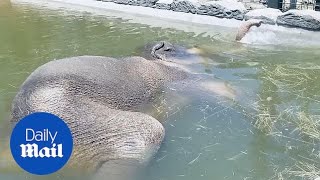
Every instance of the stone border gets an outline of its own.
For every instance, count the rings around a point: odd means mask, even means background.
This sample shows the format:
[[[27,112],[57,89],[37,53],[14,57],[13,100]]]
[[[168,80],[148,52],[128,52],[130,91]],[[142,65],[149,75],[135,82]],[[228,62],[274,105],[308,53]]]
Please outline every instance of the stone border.
[[[119,4],[112,2],[105,2],[94,0],[11,0],[13,5],[31,5],[36,7],[54,9],[66,9],[72,11],[84,11],[99,15],[104,15],[112,17],[119,17],[134,23],[146,24],[148,25],[160,27],[175,28],[186,31],[193,31],[196,29],[206,29],[206,31],[201,31],[201,33],[205,32],[209,32],[212,27],[216,25],[215,29],[222,30],[218,26],[224,27],[237,28],[241,25],[241,21],[233,19],[218,18],[214,16],[200,15],[196,14],[179,12],[168,10],[152,8],[148,7],[127,5]],[[213,32],[210,33],[216,34],[216,30]]]
[[[141,6],[153,8],[193,14],[212,16],[220,18],[234,19],[239,20],[260,19],[266,24],[286,26],[286,27],[301,28],[307,30],[320,31],[320,12],[309,10],[289,10],[288,12],[284,13],[277,9],[266,8],[262,9],[256,9],[249,12],[242,3],[235,0],[226,0],[212,1],[202,2],[199,0],[96,0],[99,1],[104,1],[113,2],[119,4],[129,5],[134,6]]]
[[[207,25],[213,25],[217,26],[238,28],[242,24],[241,20],[257,19],[261,19],[264,23],[274,25],[274,24],[286,27],[297,28],[315,31],[320,31],[320,12],[308,10],[291,10],[285,13],[275,9],[266,8],[247,11],[244,7],[242,3],[236,2],[236,0],[225,0],[206,2],[200,2],[203,0],[102,0],[23,0],[11,0],[12,3],[17,4],[30,4],[37,5],[42,7],[46,6],[51,7],[68,7],[72,9],[76,7],[85,11],[89,9],[92,11],[107,14],[117,13],[122,18],[131,20],[135,19],[142,22],[146,21],[142,17],[148,21],[152,21],[147,16],[157,18],[151,22],[164,22],[168,19],[173,20],[169,22],[182,21],[192,25],[192,23]],[[161,23],[161,26],[166,26],[166,24]],[[205,26],[206,28],[210,28],[210,26]],[[170,6],[174,3],[173,8]],[[118,3],[112,2],[117,1]]]
[[[203,15],[214,16],[220,18],[234,19],[239,20],[243,20],[245,15],[248,11],[242,3],[235,0],[231,0],[213,1],[203,2],[196,0],[96,0],[98,1],[109,2],[113,2],[119,4],[135,6],[140,6],[161,9],[187,13]]]

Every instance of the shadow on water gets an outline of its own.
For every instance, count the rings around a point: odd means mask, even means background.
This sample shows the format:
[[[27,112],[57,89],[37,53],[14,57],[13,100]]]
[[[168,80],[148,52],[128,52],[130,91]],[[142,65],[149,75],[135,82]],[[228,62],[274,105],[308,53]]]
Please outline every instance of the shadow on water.
[[[10,133],[9,123],[11,103],[20,85],[31,72],[39,66],[53,59],[82,55],[96,55],[120,57],[140,54],[138,48],[149,42],[160,40],[167,40],[171,42],[202,49],[203,62],[189,66],[197,73],[210,75],[231,87],[238,94],[234,100],[226,99],[215,94],[209,94],[187,91],[176,94],[165,96],[153,113],[165,118],[166,137],[161,148],[148,167],[141,175],[140,179],[161,179],[165,180],[190,179],[282,179],[301,179],[301,175],[306,179],[313,179],[319,174],[320,150],[319,144],[320,118],[319,104],[320,100],[320,75],[319,52],[314,50],[320,46],[306,47],[289,47],[281,44],[256,46],[237,43],[232,40],[222,41],[217,38],[168,28],[164,29],[140,24],[136,24],[114,17],[94,16],[89,13],[81,12],[50,11],[43,9],[34,9],[27,6],[18,6],[10,7],[10,4],[0,5],[0,112],[0,138],[2,143]],[[44,179],[22,173],[18,170],[5,170],[6,162],[0,162],[0,179]],[[50,175],[50,179],[78,179],[73,172]],[[0,143],[0,150],[9,148]]]

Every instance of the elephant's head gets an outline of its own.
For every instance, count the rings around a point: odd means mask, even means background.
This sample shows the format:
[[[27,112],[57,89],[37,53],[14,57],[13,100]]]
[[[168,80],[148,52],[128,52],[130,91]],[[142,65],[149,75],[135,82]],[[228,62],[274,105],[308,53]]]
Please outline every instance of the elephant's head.
[[[190,64],[198,61],[200,56],[199,57],[199,53],[196,48],[187,48],[182,46],[170,44],[172,43],[165,41],[159,41],[161,42],[157,42],[146,45],[144,49],[144,54],[143,56],[147,59],[159,61],[174,62],[172,63],[183,64]]]

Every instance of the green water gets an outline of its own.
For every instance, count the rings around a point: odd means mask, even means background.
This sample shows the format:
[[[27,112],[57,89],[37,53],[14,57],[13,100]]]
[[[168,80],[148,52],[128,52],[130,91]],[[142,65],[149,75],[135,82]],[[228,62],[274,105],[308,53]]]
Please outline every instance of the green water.
[[[233,180],[246,179],[260,180],[279,179],[314,179],[320,172],[320,80],[320,44],[314,43],[300,46],[299,41],[273,45],[245,45],[233,41],[235,29],[217,27],[217,32],[222,36],[211,36],[167,28],[159,28],[129,22],[120,18],[100,16],[82,12],[73,12],[65,13],[65,10],[51,10],[31,8],[30,6],[0,6],[0,143],[0,151],[7,148],[5,141],[10,133],[9,123],[11,102],[21,84],[31,72],[39,66],[51,60],[65,57],[83,55],[97,55],[119,57],[134,55],[139,55],[138,48],[151,41],[164,40],[188,46],[197,46],[204,51],[204,61],[191,67],[195,72],[210,74],[220,81],[228,84],[236,93],[236,99],[232,100],[212,94],[182,94],[187,97],[186,103],[175,103],[167,100],[170,107],[166,107],[166,137],[161,148],[140,178],[147,180],[153,179],[158,180],[228,179]],[[45,177],[38,177],[15,171],[5,170],[6,162],[0,159],[0,179],[45,179]],[[74,175],[53,174],[51,179],[73,179]],[[284,43],[286,37],[281,36]]]

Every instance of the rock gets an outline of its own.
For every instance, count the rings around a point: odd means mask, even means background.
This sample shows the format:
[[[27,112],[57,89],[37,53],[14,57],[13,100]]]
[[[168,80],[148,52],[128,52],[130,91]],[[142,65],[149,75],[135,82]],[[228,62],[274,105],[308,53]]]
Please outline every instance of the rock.
[[[248,3],[244,3],[244,4],[246,8],[246,9],[251,10],[258,9],[262,9],[267,8],[267,6],[261,3],[253,2],[246,2]]]
[[[311,10],[290,10],[285,13],[277,18],[277,24],[292,27],[297,27],[309,30],[318,31],[320,31],[320,12],[315,11]]]
[[[191,13],[195,14],[197,12],[197,8],[200,6],[200,2],[196,0],[174,0],[172,4],[171,2],[171,10],[180,12]]]
[[[244,18],[244,15],[247,11],[244,5],[240,2],[238,2],[234,0],[223,0],[221,1],[211,1],[203,3],[199,6],[197,10],[197,14],[207,15],[214,16],[222,18],[232,18],[236,19],[241,20]]]
[[[158,0],[137,0],[139,6],[151,7],[155,6],[155,5]]]
[[[259,19],[263,21],[263,23],[270,24],[276,24],[277,18],[279,16],[283,14],[280,10],[271,8],[267,8],[265,9],[258,9],[250,11],[249,12],[245,14],[245,20],[254,19]]]
[[[132,4],[134,0],[113,0],[112,2],[119,4]],[[106,0],[102,0],[104,1]]]
[[[138,6],[153,7],[157,1],[158,0],[113,0],[114,3],[121,4],[131,5]]]
[[[171,9],[171,4],[172,4],[174,0],[160,0],[156,2],[155,7],[155,8],[160,9],[172,10]]]

